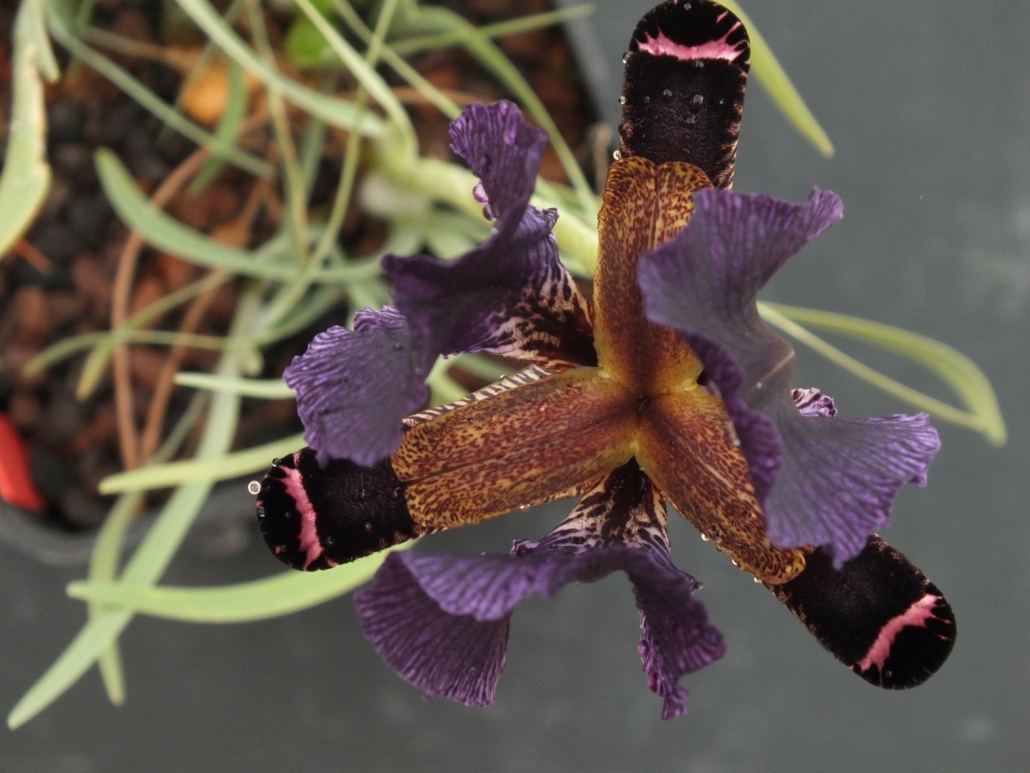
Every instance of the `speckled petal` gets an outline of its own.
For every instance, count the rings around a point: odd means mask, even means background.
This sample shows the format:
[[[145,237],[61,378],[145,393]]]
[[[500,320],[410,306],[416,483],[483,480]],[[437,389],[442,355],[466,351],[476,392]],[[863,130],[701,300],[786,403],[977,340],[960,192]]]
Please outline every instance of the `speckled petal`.
[[[558,213],[528,206],[547,135],[524,121],[517,107],[508,101],[488,105],[470,104],[451,129],[454,150],[466,160],[482,181],[474,194],[486,203],[487,215],[497,219],[490,239],[457,259],[447,261],[424,255],[406,258],[390,255],[382,263],[394,286],[394,303],[412,324],[417,362],[427,369],[439,354],[479,351],[493,352],[553,369],[596,364],[589,304],[559,260],[555,239],[551,231]]]
[[[295,358],[283,374],[284,381],[297,392],[298,412],[305,428],[305,440],[316,452],[322,465],[331,458],[347,458],[366,467],[389,455],[401,441],[404,418],[425,405],[430,392],[423,383],[424,373],[412,365],[412,341],[407,321],[394,309],[385,307],[379,311],[363,310],[355,315],[354,330],[333,327],[315,337],[304,354]]]
[[[759,195],[743,195],[720,190],[695,193],[694,217],[681,234],[642,258],[639,278],[651,319],[678,329],[701,358],[710,377],[725,402],[747,458],[755,488],[764,508],[768,535],[779,546],[826,545],[838,566],[861,550],[871,532],[887,523],[896,492],[907,482],[921,483],[940,442],[925,415],[853,420],[831,418],[814,405],[802,415],[791,394],[794,350],[759,318],[756,305],[757,292],[785,261],[842,215],[842,204],[834,194],[815,189],[805,204],[794,205]]]
[[[370,589],[357,594],[356,601],[364,632],[391,667],[430,696],[449,697],[475,706],[491,703],[504,661],[509,620],[517,604],[535,593],[549,599],[568,583],[596,581],[615,571],[624,570],[633,582],[644,628],[640,649],[651,689],[665,699],[665,719],[685,712],[686,691],[678,686],[679,677],[719,658],[725,652],[720,633],[708,624],[704,606],[691,597],[699,583],[670,564],[660,498],[632,462],[617,471],[586,496],[567,521],[541,542],[517,542],[512,555],[428,556],[395,553],[389,556]]]

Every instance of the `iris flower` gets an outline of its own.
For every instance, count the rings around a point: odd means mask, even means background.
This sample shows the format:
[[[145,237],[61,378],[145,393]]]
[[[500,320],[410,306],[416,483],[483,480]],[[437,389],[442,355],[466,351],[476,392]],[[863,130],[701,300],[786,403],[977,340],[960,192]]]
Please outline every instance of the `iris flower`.
[[[311,447],[273,466],[258,502],[264,536],[281,558],[299,569],[325,568],[410,539],[563,497],[581,496],[570,516],[540,541],[518,540],[509,555],[437,556],[392,552],[356,602],[364,632],[395,672],[426,693],[476,705],[490,704],[505,661],[509,624],[516,605],[534,593],[549,599],[570,582],[591,582],[621,569],[632,582],[642,627],[639,649],[649,686],[664,702],[664,719],[685,713],[687,693],[679,679],[724,655],[724,641],[693,592],[701,585],[671,562],[666,520],[670,503],[734,562],[774,590],[800,575],[812,550],[820,549],[837,568],[862,551],[874,530],[886,525],[895,495],[906,482],[921,485],[940,442],[925,415],[838,419],[832,401],[815,390],[792,390],[794,351],[757,315],[756,294],[788,258],[842,216],[839,197],[817,189],[800,205],[713,188],[700,168],[624,157],[611,167],[599,219],[599,254],[591,301],[562,266],[551,230],[558,213],[528,205],[547,136],[525,122],[514,104],[469,105],[451,129],[452,146],[481,180],[474,193],[495,225],[488,240],[452,262],[425,256],[387,258],[383,265],[393,284],[393,307],[357,313],[353,331],[335,327],[318,336],[287,371]],[[486,351],[523,363],[527,368],[454,404],[418,413],[430,396],[423,380],[439,355]]]

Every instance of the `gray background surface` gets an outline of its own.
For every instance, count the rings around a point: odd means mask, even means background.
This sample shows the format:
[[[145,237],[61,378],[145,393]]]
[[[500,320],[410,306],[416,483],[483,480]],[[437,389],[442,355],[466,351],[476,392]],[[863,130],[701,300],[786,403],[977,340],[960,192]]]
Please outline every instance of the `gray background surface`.
[[[1017,0],[832,3],[809,0],[747,0],[746,8],[837,145],[837,158],[824,161],[788,126],[758,87],[748,94],[736,187],[800,201],[816,183],[843,196],[846,218],[795,258],[769,288],[765,298],[860,315],[934,335],[972,355],[994,381],[1011,431],[1009,446],[994,450],[973,434],[937,422],[944,442],[926,489],[903,492],[886,536],[945,590],[958,617],[959,639],[953,656],[936,677],[916,691],[877,691],[837,664],[777,602],[677,518],[671,528],[676,561],[707,584],[701,596],[729,642],[727,658],[685,681],[691,692],[689,717],[663,724],[660,701],[647,690],[635,648],[638,631],[629,585],[621,576],[564,591],[554,602],[527,602],[515,616],[508,664],[494,708],[483,711],[423,698],[386,668],[363,640],[349,598],[267,623],[211,628],[137,618],[122,639],[130,696],[122,709],[110,707],[93,672],[43,715],[13,735],[0,730],[0,770],[15,772],[293,770],[610,771],[1026,771],[1030,712],[1030,520],[1026,519],[1028,438],[1026,334],[1030,313],[1030,56],[1026,44],[1030,6]],[[54,659],[84,621],[84,607],[62,593],[80,571],[45,569],[0,546],[0,704],[9,708]],[[425,541],[424,551],[503,551],[514,536],[539,537],[567,511],[564,504],[543,512],[515,515]],[[168,583],[228,583],[268,574],[278,567],[262,546],[255,544],[240,555],[216,560],[187,552],[167,572]],[[799,384],[820,386],[850,415],[890,413],[903,407],[802,351]],[[650,2],[607,3],[591,23],[611,74],[602,105],[616,104],[619,61],[633,24]],[[890,372],[945,396],[930,378],[890,358],[854,349]]]

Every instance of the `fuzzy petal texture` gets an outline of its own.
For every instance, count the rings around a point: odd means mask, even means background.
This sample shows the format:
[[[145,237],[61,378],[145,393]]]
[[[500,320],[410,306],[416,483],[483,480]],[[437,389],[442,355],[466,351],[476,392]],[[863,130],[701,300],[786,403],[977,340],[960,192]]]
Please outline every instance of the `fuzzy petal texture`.
[[[438,355],[475,351],[492,352],[553,369],[596,364],[589,304],[559,260],[555,238],[551,232],[558,213],[528,206],[546,141],[546,133],[525,123],[517,107],[508,101],[490,105],[470,104],[451,128],[452,148],[468,162],[481,182],[474,193],[497,223],[490,238],[461,257],[447,261],[426,255],[407,258],[389,255],[382,263],[394,286],[394,303],[412,324],[417,364],[427,370]]]
[[[426,405],[430,392],[423,382],[424,374],[412,365],[412,340],[407,322],[395,309],[385,307],[378,311],[364,310],[355,315],[354,330],[333,327],[315,337],[304,354],[295,358],[283,374],[284,381],[297,392],[298,412],[305,428],[305,440],[317,453],[319,463],[323,465],[331,458],[346,458],[368,467],[393,452],[400,442],[403,432],[403,419]]]
[[[391,667],[430,696],[449,697],[475,706],[492,702],[506,655],[508,625],[517,604],[535,593],[549,599],[568,583],[597,581],[616,570],[626,571],[633,583],[644,629],[640,649],[651,689],[664,699],[663,717],[671,718],[685,712],[687,692],[678,685],[680,677],[721,657],[725,650],[720,633],[708,623],[704,606],[691,597],[699,583],[672,566],[668,552],[663,509],[655,509],[661,499],[632,462],[613,473],[588,494],[567,520],[540,542],[518,541],[512,555],[448,556],[390,555],[369,589],[356,595],[356,604],[366,635]]]
[[[897,492],[906,482],[921,484],[940,443],[925,414],[859,420],[830,418],[825,406],[807,406],[803,414],[790,392],[795,356],[789,344],[760,320],[756,305],[757,293],[789,257],[842,216],[842,204],[834,194],[815,189],[805,204],[794,205],[764,196],[709,190],[696,193],[694,216],[681,234],[642,258],[639,276],[650,319],[678,329],[699,356],[725,402],[749,464],[756,491],[764,507],[768,536],[777,546],[825,545],[838,566],[861,551],[870,533],[886,524]]]

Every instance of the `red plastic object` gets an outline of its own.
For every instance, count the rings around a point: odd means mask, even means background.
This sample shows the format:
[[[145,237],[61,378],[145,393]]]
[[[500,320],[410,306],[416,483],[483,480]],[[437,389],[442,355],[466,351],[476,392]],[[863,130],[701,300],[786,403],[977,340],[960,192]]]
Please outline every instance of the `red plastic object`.
[[[0,413],[0,496],[11,505],[32,511],[41,512],[46,508],[46,502],[36,488],[30,474],[27,448],[14,425],[6,415]]]

